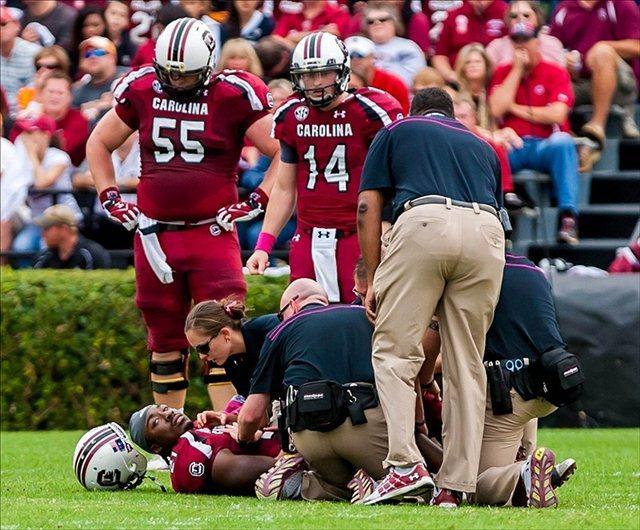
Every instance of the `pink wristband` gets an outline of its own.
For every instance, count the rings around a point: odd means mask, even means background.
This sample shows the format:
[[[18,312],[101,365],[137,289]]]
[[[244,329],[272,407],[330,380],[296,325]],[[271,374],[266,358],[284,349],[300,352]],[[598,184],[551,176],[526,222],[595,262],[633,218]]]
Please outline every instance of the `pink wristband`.
[[[254,250],[261,250],[269,254],[270,254],[276,242],[276,237],[269,233],[262,231],[260,233]]]

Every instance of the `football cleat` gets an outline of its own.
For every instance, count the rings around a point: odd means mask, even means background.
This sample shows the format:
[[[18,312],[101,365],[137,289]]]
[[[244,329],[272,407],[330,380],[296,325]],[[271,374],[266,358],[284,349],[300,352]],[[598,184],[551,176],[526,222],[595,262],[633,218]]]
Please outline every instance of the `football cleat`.
[[[255,487],[256,496],[262,500],[276,500],[300,498],[300,493],[303,470],[307,467],[303,457],[298,454],[285,454],[277,460],[273,466],[256,480]]]
[[[350,482],[346,486],[352,491],[351,504],[361,504],[365,498],[369,496],[373,492],[377,485],[373,478],[363,469],[359,469],[354,475]]]
[[[550,450],[540,446],[527,461],[523,467],[522,475],[527,493],[529,506],[535,508],[544,508],[557,506],[558,502],[557,497],[552,485],[552,474],[554,469],[555,459],[555,454]]]

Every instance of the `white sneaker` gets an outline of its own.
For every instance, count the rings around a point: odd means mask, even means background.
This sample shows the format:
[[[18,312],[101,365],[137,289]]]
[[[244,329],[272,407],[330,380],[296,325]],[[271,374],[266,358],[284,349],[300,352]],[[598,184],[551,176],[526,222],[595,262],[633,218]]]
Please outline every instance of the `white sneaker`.
[[[621,126],[623,137],[628,138],[640,138],[640,131],[634,119],[633,115],[628,114],[626,111],[623,117]]]
[[[147,471],[169,471],[169,465],[167,461],[159,455],[154,455],[148,460],[147,467]]]

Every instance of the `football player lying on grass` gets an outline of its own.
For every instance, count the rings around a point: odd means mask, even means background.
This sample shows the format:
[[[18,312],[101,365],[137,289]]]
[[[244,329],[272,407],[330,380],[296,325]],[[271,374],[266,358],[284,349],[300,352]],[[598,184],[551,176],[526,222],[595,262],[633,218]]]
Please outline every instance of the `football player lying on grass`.
[[[237,412],[228,408],[223,412],[206,411],[197,415],[196,421],[192,421],[184,414],[165,405],[148,405],[132,415],[129,426],[132,440],[143,449],[169,459],[172,489],[178,493],[201,493],[243,495],[254,495],[254,485],[259,476],[272,467],[281,451],[278,433],[267,429],[257,431],[253,443],[239,444],[237,440],[237,427],[232,423],[237,417]]]

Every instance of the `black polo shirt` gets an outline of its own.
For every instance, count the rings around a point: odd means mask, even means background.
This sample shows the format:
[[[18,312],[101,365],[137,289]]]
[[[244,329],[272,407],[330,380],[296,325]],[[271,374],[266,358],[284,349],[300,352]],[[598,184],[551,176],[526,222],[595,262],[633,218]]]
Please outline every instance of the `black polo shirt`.
[[[543,272],[530,261],[524,257],[507,254],[500,296],[495,310],[493,322],[486,336],[485,360],[494,360],[528,358],[532,360],[537,358],[542,354],[553,349],[566,347],[558,328],[554,303],[550,286]]]
[[[65,260],[61,259],[58,252],[58,249],[48,248],[44,250],[37,256],[34,267],[38,269],[81,269],[88,270],[109,268],[111,264],[110,254],[100,244],[79,235],[77,244],[69,258]]]
[[[234,386],[238,394],[246,397],[249,392],[253,372],[258,362],[260,352],[266,337],[268,333],[274,329],[280,322],[275,314],[269,314],[244,321],[241,326],[241,332],[245,343],[246,351],[242,353],[230,356],[222,367],[225,373],[217,376],[215,382],[231,382]]]
[[[310,304],[276,328],[267,336],[255,371],[250,393],[267,393],[277,396],[283,396],[285,389],[290,385],[297,387],[307,382],[322,380],[332,380],[342,384],[353,382],[362,382],[375,383],[371,357],[371,344],[373,328],[367,319],[364,307],[351,305],[337,305],[323,306],[319,304]]]
[[[394,220],[403,212],[406,201],[428,195],[438,195],[466,202],[475,202],[493,206],[497,210],[503,206],[500,165],[496,153],[488,143],[471,132],[458,121],[437,113],[431,113],[425,116],[413,116],[396,121],[378,132],[367,154],[361,178],[360,190],[382,190],[388,198],[392,198]]]

